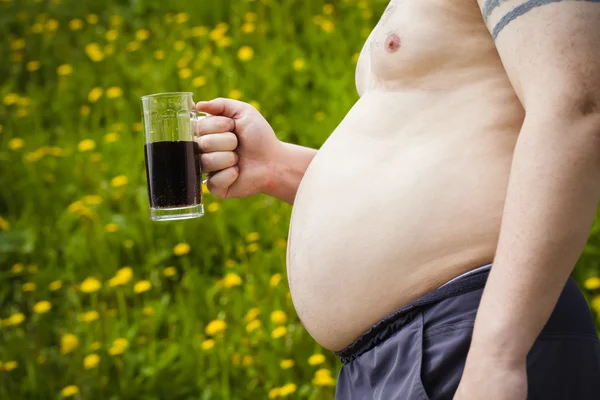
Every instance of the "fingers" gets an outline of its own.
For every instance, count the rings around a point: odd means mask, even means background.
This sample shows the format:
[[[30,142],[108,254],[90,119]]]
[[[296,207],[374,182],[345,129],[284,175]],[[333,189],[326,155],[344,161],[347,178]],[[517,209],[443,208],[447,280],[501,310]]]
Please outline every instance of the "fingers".
[[[224,133],[218,133],[205,135],[198,138],[196,140],[202,153],[219,152],[232,151],[236,149],[238,145],[237,137],[234,133],[230,132],[226,132]]]
[[[198,102],[196,105],[196,110],[210,114],[214,116],[223,116],[233,118],[239,117],[243,112],[248,111],[251,107],[249,104],[235,100],[223,98],[218,98],[207,102]]]
[[[210,117],[203,118],[198,121],[196,125],[196,133],[199,135],[203,135],[215,133],[230,132],[235,131],[235,123],[233,119],[227,117],[219,116],[208,116]]]
[[[233,166],[213,174],[209,178],[207,184],[209,191],[214,195],[222,198],[226,198],[230,186],[235,182],[239,175],[239,166]]]
[[[222,170],[236,165],[238,161],[238,157],[237,153],[230,151],[224,152],[219,152],[205,153],[200,155],[200,159],[202,171],[206,173]]]

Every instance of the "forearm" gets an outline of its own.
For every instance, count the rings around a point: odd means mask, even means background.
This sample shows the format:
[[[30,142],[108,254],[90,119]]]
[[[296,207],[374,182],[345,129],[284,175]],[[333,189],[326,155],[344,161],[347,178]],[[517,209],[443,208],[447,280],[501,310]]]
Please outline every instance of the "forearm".
[[[272,178],[267,186],[265,190],[265,194],[278,198],[290,204],[293,204],[299,186],[304,174],[317,152],[317,150],[288,143],[281,142],[280,151],[275,160],[272,167]]]
[[[499,241],[493,267],[484,292],[478,313],[469,358],[477,359],[481,355],[508,362],[522,362],[548,319],[568,278],[586,242],[600,196],[600,119],[597,115],[574,118],[537,118],[528,116],[523,127],[515,150]]]

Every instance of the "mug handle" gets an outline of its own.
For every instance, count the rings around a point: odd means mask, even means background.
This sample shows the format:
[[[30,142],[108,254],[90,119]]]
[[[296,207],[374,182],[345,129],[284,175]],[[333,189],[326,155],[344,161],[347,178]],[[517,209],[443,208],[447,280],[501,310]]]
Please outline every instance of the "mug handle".
[[[194,115],[192,118],[194,122],[194,124],[197,124],[200,119],[206,118],[210,116],[210,114],[206,113],[199,113],[198,111],[194,110],[193,110],[189,113]],[[208,177],[207,179],[202,180],[202,185],[206,185],[208,181]],[[195,134],[195,125],[193,130],[194,136]]]

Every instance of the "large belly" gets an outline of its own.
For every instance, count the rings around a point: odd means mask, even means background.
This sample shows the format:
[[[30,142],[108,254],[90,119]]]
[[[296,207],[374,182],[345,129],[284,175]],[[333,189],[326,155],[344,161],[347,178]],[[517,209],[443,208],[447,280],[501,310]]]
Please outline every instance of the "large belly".
[[[288,253],[288,267],[292,296],[298,313],[307,329],[320,344],[334,350],[343,348],[379,319],[436,287],[457,274],[492,260],[497,240],[516,132],[521,114],[516,105],[493,105],[465,107],[464,114],[448,107],[458,99],[450,98],[438,101],[386,93],[374,93],[363,97],[320,150],[305,175],[294,203]],[[501,113],[512,113],[507,124],[497,124],[497,118],[507,118]],[[421,100],[428,108],[416,107]]]

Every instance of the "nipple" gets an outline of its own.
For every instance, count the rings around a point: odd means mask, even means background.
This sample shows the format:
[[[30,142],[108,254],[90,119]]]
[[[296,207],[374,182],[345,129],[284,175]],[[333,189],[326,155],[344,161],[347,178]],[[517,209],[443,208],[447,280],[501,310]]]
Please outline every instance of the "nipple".
[[[390,33],[387,37],[385,41],[385,48],[387,52],[392,53],[398,50],[400,46],[400,39],[398,35],[394,33]]]

